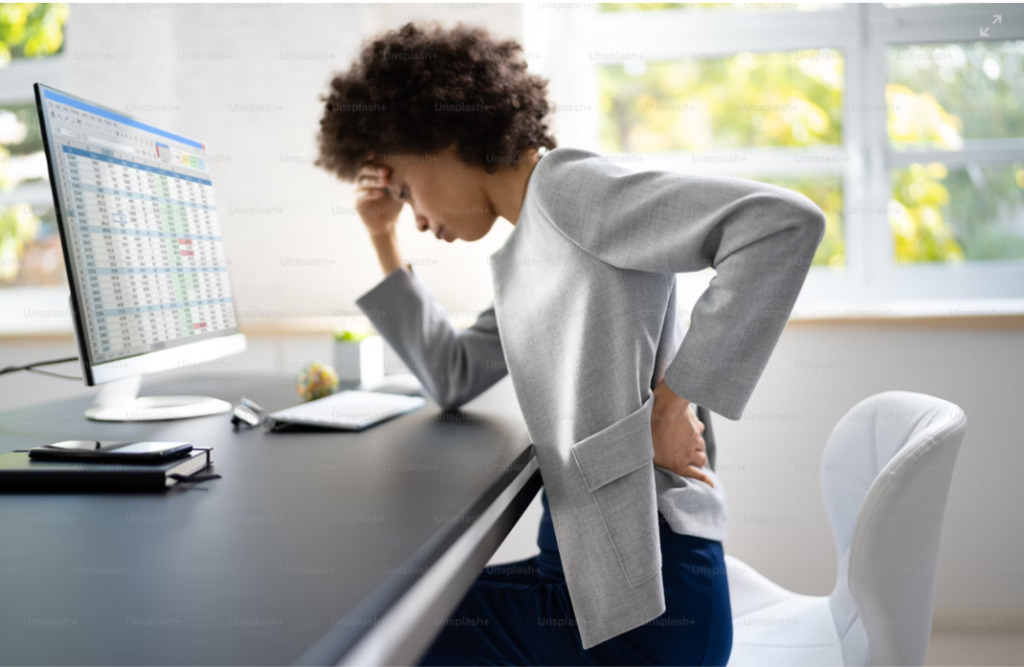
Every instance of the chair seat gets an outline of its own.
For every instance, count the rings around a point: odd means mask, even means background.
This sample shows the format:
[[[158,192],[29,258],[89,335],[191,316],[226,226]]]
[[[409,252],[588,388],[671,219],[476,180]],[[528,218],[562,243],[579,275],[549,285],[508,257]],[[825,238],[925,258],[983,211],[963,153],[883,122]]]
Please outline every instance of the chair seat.
[[[733,667],[748,665],[793,665],[844,666],[842,649],[833,621],[828,598],[796,594],[774,583],[740,560],[727,555],[726,559],[733,613],[733,647],[728,666]]]
[[[827,597],[798,596],[798,597],[734,619],[734,641],[729,663],[730,667],[748,665],[793,665],[844,666],[842,650],[832,619]]]

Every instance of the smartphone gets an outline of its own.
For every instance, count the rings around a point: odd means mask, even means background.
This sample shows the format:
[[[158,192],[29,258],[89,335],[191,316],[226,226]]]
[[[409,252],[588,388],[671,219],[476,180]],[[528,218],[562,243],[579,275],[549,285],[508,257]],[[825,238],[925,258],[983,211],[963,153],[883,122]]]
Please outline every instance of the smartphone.
[[[125,463],[160,463],[188,455],[192,449],[192,444],[183,442],[137,441],[116,441],[70,440],[29,449],[28,454],[31,459],[66,461],[86,461],[96,463],[110,462]]]

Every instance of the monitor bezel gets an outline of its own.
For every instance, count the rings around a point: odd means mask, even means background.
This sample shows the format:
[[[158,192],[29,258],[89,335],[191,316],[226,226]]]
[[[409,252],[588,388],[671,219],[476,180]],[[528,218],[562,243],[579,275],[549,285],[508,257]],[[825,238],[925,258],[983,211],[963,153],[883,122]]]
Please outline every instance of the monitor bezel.
[[[59,187],[54,167],[55,161],[50,139],[51,128],[43,104],[43,91],[47,90],[68,97],[131,120],[144,122],[130,115],[40,83],[33,86],[52,195],[70,294],[69,301],[83,378],[87,387],[113,380],[147,373],[178,369],[242,352],[246,349],[246,338],[240,331],[237,309],[233,297],[231,303],[236,325],[234,332],[185,345],[137,354],[93,365],[83,316],[80,310],[80,295],[70,255],[70,245]]]

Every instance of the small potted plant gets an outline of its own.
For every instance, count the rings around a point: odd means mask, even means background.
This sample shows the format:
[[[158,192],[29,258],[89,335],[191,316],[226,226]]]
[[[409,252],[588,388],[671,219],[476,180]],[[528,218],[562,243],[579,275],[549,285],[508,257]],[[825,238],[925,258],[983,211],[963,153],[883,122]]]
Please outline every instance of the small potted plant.
[[[359,388],[368,389],[384,380],[384,351],[383,340],[380,336],[369,331],[359,330],[347,327],[337,329],[334,333],[334,368],[340,381],[354,381],[359,384]]]

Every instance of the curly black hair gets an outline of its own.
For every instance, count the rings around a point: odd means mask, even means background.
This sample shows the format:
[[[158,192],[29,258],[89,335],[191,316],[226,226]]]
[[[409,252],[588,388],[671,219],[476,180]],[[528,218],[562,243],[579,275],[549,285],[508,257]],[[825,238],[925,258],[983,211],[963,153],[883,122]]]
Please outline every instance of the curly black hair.
[[[462,160],[493,174],[500,165],[520,162],[523,152],[541,148],[552,149],[557,146],[546,125],[550,107],[546,99],[547,79],[527,72],[527,65],[519,53],[523,48],[514,40],[495,41],[483,27],[466,26],[461,23],[449,30],[433,22],[425,29],[410,23],[368,41],[348,71],[334,76],[329,94],[320,97],[326,103],[318,134],[319,156],[314,163],[345,181],[353,181],[370,154],[432,154],[454,145]]]

